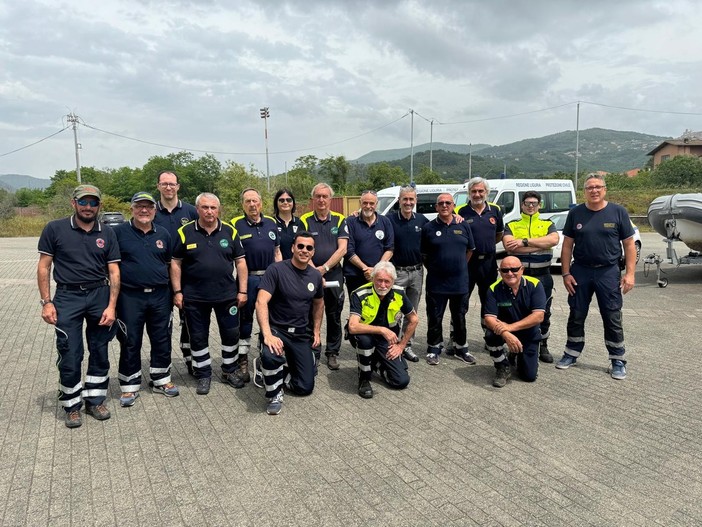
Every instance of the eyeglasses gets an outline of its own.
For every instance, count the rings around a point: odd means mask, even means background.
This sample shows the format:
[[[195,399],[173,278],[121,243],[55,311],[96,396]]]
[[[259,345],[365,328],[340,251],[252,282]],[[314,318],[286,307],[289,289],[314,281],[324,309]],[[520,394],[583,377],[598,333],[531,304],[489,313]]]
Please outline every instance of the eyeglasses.
[[[512,267],[500,268],[499,271],[504,274],[507,274],[511,272],[511,273],[516,274],[522,269],[522,265],[518,267]]]
[[[531,208],[539,206],[540,202],[536,201],[536,202],[531,201],[527,202],[526,201],[522,204],[526,207],[527,207]]]
[[[135,204],[131,206],[136,210],[150,210],[155,208],[155,205],[151,203],[143,205]]]
[[[174,188],[178,186],[180,184],[176,183],[159,183],[159,187],[160,186],[164,188]]]
[[[606,188],[606,186],[598,185],[594,185],[596,186],[589,186],[584,188],[585,191],[593,192],[594,191],[600,191]]]
[[[449,206],[453,205],[453,202],[451,201],[440,201],[436,203],[438,207],[439,206]]]
[[[82,199],[77,199],[76,202],[79,206],[84,206],[97,207],[100,205],[100,201],[97,199],[88,199],[80,198]]]
[[[293,198],[287,197],[289,198],[280,197],[282,198],[278,198],[278,202],[281,203],[291,203],[293,202]]]
[[[313,251],[315,247],[312,245],[308,245],[300,243],[299,242],[296,246],[298,250],[302,250],[305,249],[310,252]]]

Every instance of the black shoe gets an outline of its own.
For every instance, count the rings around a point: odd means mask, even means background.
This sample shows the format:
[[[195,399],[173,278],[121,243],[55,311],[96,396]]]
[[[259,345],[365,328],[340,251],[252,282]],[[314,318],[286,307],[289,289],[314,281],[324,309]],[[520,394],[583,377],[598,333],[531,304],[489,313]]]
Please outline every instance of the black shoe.
[[[407,361],[416,362],[414,363],[419,362],[419,358],[414,352],[411,347],[412,346],[407,346],[403,351],[402,355]]]
[[[499,365],[496,370],[496,374],[492,384],[494,387],[501,388],[507,385],[507,380],[511,377],[511,373],[508,366]]]
[[[334,354],[327,356],[327,364],[329,369],[332,370],[339,370],[338,356]]]
[[[100,421],[110,419],[111,415],[109,410],[104,404],[94,405],[86,405],[86,413],[92,416],[96,419]]]
[[[360,380],[359,383],[358,392],[359,396],[365,399],[370,399],[374,396],[371,384],[369,380]]]
[[[76,428],[82,426],[82,418],[78,409],[73,411],[69,411],[65,412],[65,423],[66,427],[71,428]]]
[[[539,355],[539,361],[546,363],[553,363],[554,361],[553,357],[550,353],[547,346],[543,340],[540,344]]]
[[[240,389],[245,387],[245,381],[238,373],[239,370],[231,373],[222,373],[222,381],[232,386],[236,389]]]
[[[205,395],[209,393],[211,384],[211,377],[204,377],[199,379],[196,388],[196,393],[200,395]]]

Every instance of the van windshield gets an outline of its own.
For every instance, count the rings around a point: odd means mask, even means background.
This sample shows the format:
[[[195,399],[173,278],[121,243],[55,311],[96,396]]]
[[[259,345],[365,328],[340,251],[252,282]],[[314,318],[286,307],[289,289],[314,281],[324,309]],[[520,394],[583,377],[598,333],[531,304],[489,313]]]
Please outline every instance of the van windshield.
[[[395,196],[378,196],[378,202],[376,210],[381,214],[386,214],[394,210],[398,210],[399,206],[399,202]],[[386,209],[394,202],[395,202],[391,210],[386,211]]]

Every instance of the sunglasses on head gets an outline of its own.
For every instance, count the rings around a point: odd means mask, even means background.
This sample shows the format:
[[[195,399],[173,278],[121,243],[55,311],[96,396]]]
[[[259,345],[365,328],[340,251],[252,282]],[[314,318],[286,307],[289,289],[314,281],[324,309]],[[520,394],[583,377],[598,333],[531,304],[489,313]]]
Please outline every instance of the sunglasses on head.
[[[288,198],[282,197],[278,198],[278,200],[279,203],[291,203],[293,202],[293,198],[287,197]]]
[[[305,249],[310,252],[314,250],[314,246],[312,245],[308,245],[301,243],[297,243],[296,246],[298,250],[302,250]]]
[[[76,203],[80,206],[84,206],[97,207],[100,205],[100,201],[97,199],[89,199],[81,198],[76,200]]]
[[[511,273],[516,274],[522,269],[522,265],[518,267],[511,267],[499,268],[499,271],[504,274]]]

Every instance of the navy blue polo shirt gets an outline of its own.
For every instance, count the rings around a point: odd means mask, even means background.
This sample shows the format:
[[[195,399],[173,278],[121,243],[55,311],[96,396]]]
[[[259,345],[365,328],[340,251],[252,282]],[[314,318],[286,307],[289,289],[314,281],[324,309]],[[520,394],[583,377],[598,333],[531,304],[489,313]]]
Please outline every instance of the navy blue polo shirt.
[[[152,224],[152,229],[145,233],[134,226],[133,219],[113,227],[118,240],[121,255],[120,272],[122,287],[137,289],[149,288],[169,285],[169,265],[171,260],[173,245],[171,237],[166,229],[158,225]]]
[[[232,219],[231,223],[237,231],[246,255],[247,268],[249,272],[254,271],[265,271],[270,264],[274,262],[275,248],[280,245],[277,226],[273,218],[261,215],[259,222],[252,222],[245,214]]]
[[[91,231],[86,232],[75,223],[75,216],[51,221],[44,227],[38,243],[38,252],[53,257],[53,278],[58,285],[75,285],[91,283],[106,279],[109,275],[107,264],[120,261],[120,252],[116,236],[111,228],[103,228],[99,221],[95,221]]]
[[[437,218],[425,224],[422,230],[421,250],[427,270],[426,287],[427,292],[442,294],[463,294],[468,293],[468,269],[466,257],[467,252],[473,250],[475,246],[471,230],[466,222],[456,223],[453,218],[449,225]]]
[[[174,242],[173,259],[182,260],[182,271],[181,286],[185,301],[191,300],[205,302],[225,302],[235,299],[237,292],[237,284],[234,275],[234,261],[245,256],[244,250],[234,227],[227,223],[218,220],[218,227],[209,235],[196,221],[186,224],[178,230],[178,237]]]
[[[501,278],[491,285],[488,291],[485,307],[485,315],[495,315],[499,320],[510,324],[525,318],[535,311],[546,311],[546,296],[544,288],[540,281],[534,277],[522,276],[521,282],[516,297],[512,290]],[[531,331],[535,333],[536,338],[540,338],[539,324],[524,331]]]
[[[168,231],[174,242],[178,237],[178,229],[190,221],[197,220],[199,217],[195,207],[188,203],[178,200],[177,206],[170,212],[162,206],[161,201],[157,202],[157,208],[154,223],[163,227]]]
[[[612,203],[608,203],[603,209],[598,211],[593,211],[587,208],[585,204],[580,204],[569,211],[563,230],[563,235],[573,239],[574,243],[573,256],[575,262],[586,267],[595,267],[612,265],[617,264],[622,253],[620,242],[634,235],[634,231],[628,213],[622,206]]]
[[[338,239],[349,239],[349,233],[345,217],[340,213],[333,211],[329,211],[327,218],[323,221],[318,218],[314,211],[302,215],[300,219],[311,234],[315,241],[315,251],[313,257],[313,264],[318,267],[324,265],[338,248]]]
[[[348,218],[347,223],[349,231],[349,240],[347,252],[344,258],[344,276],[363,276],[363,272],[349,261],[355,254],[367,265],[372,266],[379,262],[384,252],[393,250],[394,244],[394,232],[391,221],[385,216],[377,214],[373,222],[370,226],[362,218],[362,214]]]
[[[289,259],[281,262],[276,262],[269,266],[260,283],[259,288],[271,294],[272,298],[268,304],[269,322],[273,325],[300,328],[307,327],[313,299],[323,299],[322,276],[316,268],[309,264],[304,270],[297,269]]]
[[[305,227],[302,221],[297,216],[293,216],[290,222],[286,226],[285,222],[280,217],[276,216],[275,221],[277,226],[281,252],[283,260],[292,258],[292,246],[295,235],[300,231],[304,231]]]
[[[388,218],[392,224],[394,235],[394,252],[391,261],[397,267],[405,267],[417,265],[422,263],[421,250],[420,252],[422,227],[428,222],[427,218],[422,214],[413,212],[409,219],[405,219],[400,211],[394,212],[388,214]]]
[[[496,234],[504,232],[503,214],[499,206],[493,203],[486,203],[482,213],[478,214],[470,205],[470,203],[466,203],[455,210],[456,214],[460,215],[470,227],[473,235],[476,247],[475,251],[480,254],[490,254],[496,252]]]

